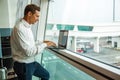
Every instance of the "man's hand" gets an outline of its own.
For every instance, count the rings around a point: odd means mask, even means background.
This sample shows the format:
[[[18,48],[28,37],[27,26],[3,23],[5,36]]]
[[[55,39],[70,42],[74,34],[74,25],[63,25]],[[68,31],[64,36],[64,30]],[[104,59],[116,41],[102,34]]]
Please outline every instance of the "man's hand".
[[[54,42],[50,41],[45,41],[43,42],[47,44],[47,47],[53,46],[57,46],[56,45]]]

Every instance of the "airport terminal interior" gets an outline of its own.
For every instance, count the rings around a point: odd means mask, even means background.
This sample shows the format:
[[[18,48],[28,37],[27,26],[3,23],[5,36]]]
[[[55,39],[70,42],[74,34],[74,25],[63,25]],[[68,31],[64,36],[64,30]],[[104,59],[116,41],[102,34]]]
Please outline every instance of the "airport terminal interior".
[[[21,18],[23,17],[23,15],[24,9],[27,4],[35,4],[39,6],[40,6],[40,16],[39,20],[36,24],[32,25],[32,29],[34,36],[35,40],[41,40],[39,41],[48,40],[55,42],[58,47],[59,43],[64,45],[64,49],[50,48],[45,48],[42,54],[36,56],[36,60],[45,68],[49,71],[50,75],[50,80],[120,80],[120,0],[0,0],[0,34],[1,39],[0,40],[0,57],[1,61],[0,62],[0,66],[6,68],[7,73],[5,79],[2,80],[17,80],[17,76],[13,69],[13,62],[11,50],[10,39],[11,33],[15,23]],[[60,31],[68,31],[67,35],[64,33],[60,39],[60,35],[61,37]],[[40,79],[34,76],[33,75],[33,80],[40,80]],[[0,73],[0,79],[1,77],[1,71]]]

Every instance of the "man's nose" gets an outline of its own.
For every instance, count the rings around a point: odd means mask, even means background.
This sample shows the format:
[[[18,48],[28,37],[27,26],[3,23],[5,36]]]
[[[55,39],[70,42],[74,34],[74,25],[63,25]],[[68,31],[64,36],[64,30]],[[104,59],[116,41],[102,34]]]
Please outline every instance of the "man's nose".
[[[38,18],[35,20],[38,21],[40,19]]]

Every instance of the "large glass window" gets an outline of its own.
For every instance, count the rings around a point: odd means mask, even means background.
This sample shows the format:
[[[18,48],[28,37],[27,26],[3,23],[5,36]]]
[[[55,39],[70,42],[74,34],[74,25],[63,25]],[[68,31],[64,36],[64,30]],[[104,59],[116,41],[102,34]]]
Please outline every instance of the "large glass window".
[[[58,42],[59,30],[69,30],[69,32],[67,48],[68,49],[72,51],[76,52],[76,54],[82,55],[93,59],[104,63],[110,65],[119,69],[120,67],[120,23],[118,22],[113,22],[113,6],[113,0],[53,0],[55,1],[50,1],[48,15],[47,23],[46,28],[46,32],[45,39],[54,41],[57,45]]]

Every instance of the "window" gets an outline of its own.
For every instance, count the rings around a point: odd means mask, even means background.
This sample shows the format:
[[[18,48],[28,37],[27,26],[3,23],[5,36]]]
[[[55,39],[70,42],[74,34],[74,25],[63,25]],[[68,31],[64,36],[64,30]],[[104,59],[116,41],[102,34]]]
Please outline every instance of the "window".
[[[77,53],[76,54],[82,55],[93,59],[98,61],[120,69],[120,28],[119,29],[120,25],[119,23],[113,23],[113,0],[71,0],[53,0],[55,1],[50,1],[48,15],[45,39],[47,40],[51,40],[55,42],[57,45],[59,30],[69,30],[69,35],[67,49],[68,49]]]

